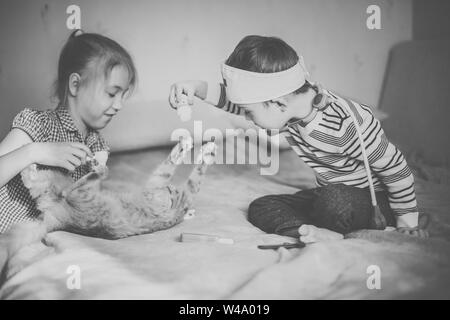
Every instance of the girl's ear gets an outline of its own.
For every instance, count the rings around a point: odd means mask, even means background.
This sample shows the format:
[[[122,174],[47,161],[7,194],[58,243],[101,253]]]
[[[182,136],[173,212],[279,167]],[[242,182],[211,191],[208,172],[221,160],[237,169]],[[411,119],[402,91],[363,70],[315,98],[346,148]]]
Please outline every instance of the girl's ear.
[[[81,76],[77,73],[71,73],[69,77],[68,87],[70,95],[72,96],[76,96],[78,92],[78,90],[80,86],[81,80]]]
[[[285,96],[283,96],[278,98],[270,100],[271,103],[277,107],[283,112],[285,112],[287,109],[287,104],[288,106],[287,100]]]

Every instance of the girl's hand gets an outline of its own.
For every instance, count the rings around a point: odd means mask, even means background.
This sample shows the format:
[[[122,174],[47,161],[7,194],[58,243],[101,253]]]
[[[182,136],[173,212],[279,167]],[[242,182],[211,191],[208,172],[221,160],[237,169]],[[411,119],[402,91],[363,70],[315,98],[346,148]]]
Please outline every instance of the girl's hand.
[[[203,100],[206,98],[207,92],[207,82],[199,80],[190,80],[178,82],[172,85],[170,89],[169,102],[172,108],[176,109],[181,101],[183,95],[187,96],[187,100],[189,105],[193,105],[194,101],[194,96],[195,96]]]
[[[81,143],[71,142],[66,142],[62,143],[31,143],[31,155],[33,162],[43,165],[59,167],[64,168],[70,171],[74,171],[79,166],[85,163],[87,156],[93,157],[93,154],[87,146]]]
[[[415,228],[411,228],[404,227],[400,228],[396,228],[398,229],[396,231],[401,233],[404,234],[413,236],[421,238],[428,238],[429,236],[428,232],[424,229],[421,229],[417,227]]]

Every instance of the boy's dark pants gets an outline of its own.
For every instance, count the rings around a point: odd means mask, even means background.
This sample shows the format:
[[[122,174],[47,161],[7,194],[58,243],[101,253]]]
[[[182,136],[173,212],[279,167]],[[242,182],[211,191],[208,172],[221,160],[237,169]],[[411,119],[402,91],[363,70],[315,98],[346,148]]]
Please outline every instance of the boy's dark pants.
[[[368,229],[373,210],[369,189],[363,189],[342,184],[331,184],[326,186],[302,191],[292,194],[268,195],[254,200],[250,205],[248,211],[248,218],[250,222],[265,232],[295,237],[299,237],[298,228],[303,224],[309,224],[335,231],[342,234],[361,229]],[[395,226],[395,219],[391,209],[385,192],[377,192],[376,195],[379,208],[385,217],[388,226]]]

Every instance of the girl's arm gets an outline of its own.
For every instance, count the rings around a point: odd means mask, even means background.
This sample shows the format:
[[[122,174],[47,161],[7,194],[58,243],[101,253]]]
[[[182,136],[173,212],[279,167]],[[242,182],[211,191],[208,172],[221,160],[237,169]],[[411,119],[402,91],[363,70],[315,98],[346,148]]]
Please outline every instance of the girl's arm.
[[[19,129],[12,129],[11,131],[0,144],[0,187],[2,187],[15,176],[24,169],[33,163],[32,152],[30,152],[32,140],[25,132]]]
[[[16,175],[28,166],[34,163],[50,166],[65,168],[69,171],[73,171],[79,166],[85,162],[87,156],[93,157],[91,150],[83,144],[74,142],[33,142],[30,136],[22,130],[14,127],[0,144],[0,187],[4,186]]]
[[[0,144],[0,187],[1,187],[8,183],[14,176],[33,163],[32,153],[30,149],[32,149],[32,140],[25,132],[19,129],[12,129],[2,142]]]

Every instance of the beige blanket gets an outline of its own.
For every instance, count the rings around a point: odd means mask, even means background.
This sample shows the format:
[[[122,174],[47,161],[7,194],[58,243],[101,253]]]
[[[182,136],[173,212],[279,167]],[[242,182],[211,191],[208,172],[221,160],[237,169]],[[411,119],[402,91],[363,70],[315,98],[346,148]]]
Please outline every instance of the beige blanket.
[[[278,183],[283,182],[307,184],[307,176],[293,153],[282,153],[283,165],[279,174],[268,179],[260,175],[257,167],[248,165],[216,165],[211,168],[196,200],[196,216],[168,230],[114,241],[91,238],[65,232],[55,232],[47,235],[43,243],[37,243],[24,248],[1,265],[2,269],[0,299],[296,299],[337,298],[341,299],[416,298],[450,298],[450,246],[449,187],[417,180],[417,194],[420,206],[434,217],[431,227],[432,238],[427,240],[416,239],[391,232],[361,231],[350,235],[343,241],[313,244],[301,249],[259,250],[257,244],[283,242],[291,239],[264,233],[250,224],[246,218],[246,210],[250,201],[259,196],[276,193],[293,193],[297,189]],[[113,155],[110,165],[111,179],[109,185],[118,189],[126,187],[122,181],[131,181],[133,186],[143,182],[146,174],[167,155],[168,150],[148,150]],[[234,239],[234,244],[179,242],[179,235],[183,232],[206,233]],[[369,289],[374,268],[378,268],[380,289]],[[74,270],[79,271],[80,289],[73,288]],[[9,240],[2,236],[0,244]],[[187,173],[181,172],[179,180]]]

